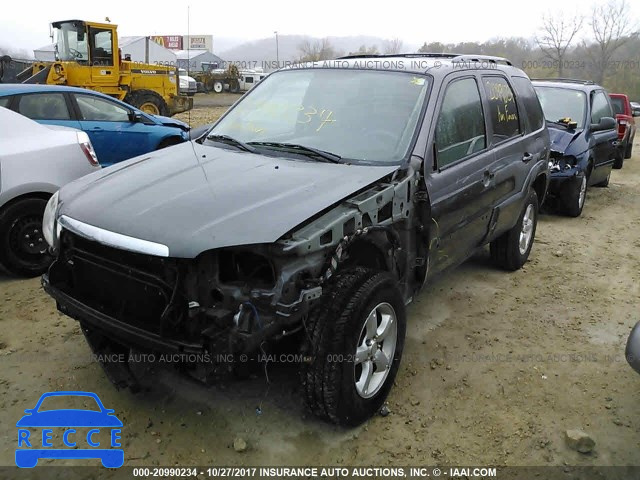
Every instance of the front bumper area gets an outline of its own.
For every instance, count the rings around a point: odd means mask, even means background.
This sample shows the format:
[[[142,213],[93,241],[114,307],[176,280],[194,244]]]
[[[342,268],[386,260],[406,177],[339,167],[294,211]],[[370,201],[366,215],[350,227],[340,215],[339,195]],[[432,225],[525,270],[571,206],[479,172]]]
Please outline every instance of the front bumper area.
[[[164,338],[159,335],[118,320],[86,305],[50,284],[49,273],[42,276],[42,284],[45,291],[55,299],[59,311],[80,322],[83,327],[94,329],[118,342],[128,346],[135,346],[147,350],[171,353],[201,354],[204,350],[204,344],[183,342],[178,340]]]
[[[579,186],[580,182],[581,182],[583,173],[581,169],[577,167],[574,167],[557,172],[551,172],[548,193],[549,197],[562,197],[565,192],[569,189]]]

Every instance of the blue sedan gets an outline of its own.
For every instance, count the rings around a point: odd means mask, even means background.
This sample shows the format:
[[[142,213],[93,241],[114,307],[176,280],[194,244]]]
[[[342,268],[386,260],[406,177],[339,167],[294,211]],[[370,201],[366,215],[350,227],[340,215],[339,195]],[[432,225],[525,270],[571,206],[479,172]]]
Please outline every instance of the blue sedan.
[[[13,110],[40,123],[66,126],[85,131],[89,135],[100,164],[105,167],[132,157],[165,147],[183,142],[189,139],[189,126],[184,122],[167,117],[148,114],[112,97],[87,89],[62,86],[23,84],[0,84],[0,106]]]

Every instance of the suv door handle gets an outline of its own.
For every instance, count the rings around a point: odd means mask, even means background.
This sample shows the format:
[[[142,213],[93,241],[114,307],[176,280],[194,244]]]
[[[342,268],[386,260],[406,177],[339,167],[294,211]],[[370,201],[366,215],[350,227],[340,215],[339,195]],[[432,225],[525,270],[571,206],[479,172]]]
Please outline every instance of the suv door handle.
[[[525,152],[522,158],[522,160],[524,163],[528,163],[529,161],[533,160],[534,156],[535,155]]]
[[[492,182],[493,178],[494,180],[495,175],[494,173],[487,170],[485,170],[483,176],[483,182],[484,187],[488,187]]]

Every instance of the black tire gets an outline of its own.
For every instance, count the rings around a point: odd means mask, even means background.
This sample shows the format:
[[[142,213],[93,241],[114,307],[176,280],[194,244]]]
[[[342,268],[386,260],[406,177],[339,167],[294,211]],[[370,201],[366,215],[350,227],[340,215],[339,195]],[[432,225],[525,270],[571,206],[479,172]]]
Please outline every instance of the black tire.
[[[167,104],[163,98],[156,92],[149,90],[137,90],[132,92],[131,92],[125,97],[124,101],[135,107],[148,113],[166,116],[169,114],[169,109]]]
[[[229,91],[232,93],[238,93],[240,90],[240,86],[238,80],[231,80],[231,82],[229,84]]]
[[[594,186],[599,187],[608,187],[610,181],[611,171],[612,170],[610,170],[605,180],[599,183],[594,185]]]
[[[616,169],[621,169],[623,168],[624,160],[625,155],[622,149],[618,149],[616,153],[616,156],[613,164],[613,168]]]
[[[0,263],[12,274],[25,277],[32,277],[44,274],[53,259],[48,252],[48,246],[42,234],[42,218],[47,201],[40,198],[25,198],[10,205],[0,213]]]
[[[395,279],[387,273],[361,268],[356,268],[337,273],[327,284],[322,298],[310,314],[306,326],[308,335],[303,343],[302,351],[307,359],[301,369],[301,378],[306,405],[315,415],[325,420],[342,425],[358,425],[378,412],[393,385],[403,350],[406,327],[406,314],[403,300]],[[385,352],[391,356],[390,366],[386,369],[377,369],[370,357],[361,364],[357,363],[355,356],[357,348],[370,348],[377,352],[380,344],[380,352],[390,346],[383,340],[371,347],[365,347],[366,319],[379,307],[395,314],[395,340],[392,331],[385,341],[395,342],[395,349]],[[361,395],[356,384],[356,375],[365,375],[364,364],[368,364],[373,374],[382,373],[375,381],[371,378],[374,390],[366,396]],[[380,319],[376,314],[376,325]]]
[[[518,220],[512,229],[506,232],[496,239],[490,244],[490,251],[492,259],[495,264],[507,270],[514,271],[519,269],[525,264],[528,259],[534,242],[537,224],[539,207],[538,198],[536,192],[532,190],[529,193]],[[520,250],[520,236],[523,231],[523,226],[525,219],[525,215],[528,217],[527,223],[531,235],[523,251]],[[531,205],[532,210],[528,209]]]
[[[561,202],[560,207],[563,213],[571,217],[577,217],[581,215],[584,205],[588,188],[588,177],[584,176],[577,176],[577,181],[573,182],[565,190],[561,196]],[[584,194],[582,197],[580,194],[582,188],[584,188]]]
[[[632,157],[632,153],[634,138],[630,138],[628,142],[628,144],[625,150],[624,159],[629,159]]]

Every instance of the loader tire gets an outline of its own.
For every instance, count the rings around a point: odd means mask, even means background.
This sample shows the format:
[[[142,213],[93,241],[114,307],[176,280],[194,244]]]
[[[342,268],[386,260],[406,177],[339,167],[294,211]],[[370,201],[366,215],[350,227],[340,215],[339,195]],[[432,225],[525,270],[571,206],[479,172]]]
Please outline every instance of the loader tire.
[[[163,98],[156,92],[149,90],[138,90],[130,93],[125,97],[124,101],[148,114],[167,116],[169,113],[169,109],[167,104]]]

